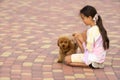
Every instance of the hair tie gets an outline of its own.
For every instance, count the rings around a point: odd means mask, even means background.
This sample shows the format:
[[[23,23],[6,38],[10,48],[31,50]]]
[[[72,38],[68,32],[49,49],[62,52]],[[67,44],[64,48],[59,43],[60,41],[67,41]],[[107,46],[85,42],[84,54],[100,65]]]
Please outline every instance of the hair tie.
[[[95,22],[96,23],[98,19],[99,14],[95,14],[95,17],[94,15],[93,19]]]

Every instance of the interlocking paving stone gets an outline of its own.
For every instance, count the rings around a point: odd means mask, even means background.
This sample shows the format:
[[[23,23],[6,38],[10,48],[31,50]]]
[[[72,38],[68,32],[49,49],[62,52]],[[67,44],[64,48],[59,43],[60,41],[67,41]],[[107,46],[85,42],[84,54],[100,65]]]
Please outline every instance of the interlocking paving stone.
[[[85,75],[83,74],[74,74],[75,78],[85,78]]]
[[[12,80],[8,77],[0,77],[0,80]]]
[[[46,0],[48,1],[40,0],[0,0],[0,80],[119,80],[120,78],[120,62],[119,64],[120,58],[120,39],[119,34],[120,30],[119,26],[120,18],[120,11],[119,9],[120,5],[120,1],[118,0],[91,0],[93,1],[85,0]],[[101,16],[105,27],[108,32],[107,32],[110,39],[110,49],[108,50],[105,62],[105,68],[103,69],[91,69],[87,67],[74,67],[68,66],[64,64],[57,63],[58,56],[59,52],[59,49],[57,45],[57,40],[59,36],[64,35],[70,35],[75,32],[81,32],[87,29],[84,24],[80,18],[79,14],[79,10],[84,6],[87,4],[91,5],[96,8],[98,12]]]

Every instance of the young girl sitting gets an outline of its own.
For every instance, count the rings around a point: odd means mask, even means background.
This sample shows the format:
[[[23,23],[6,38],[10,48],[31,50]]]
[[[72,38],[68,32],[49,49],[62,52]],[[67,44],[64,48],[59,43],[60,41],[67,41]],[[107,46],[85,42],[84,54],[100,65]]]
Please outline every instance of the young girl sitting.
[[[88,5],[86,6],[82,9],[80,11],[80,15],[82,19],[85,24],[90,26],[90,28],[88,30],[81,34],[79,33],[74,33],[73,35],[81,50],[84,54],[74,54],[66,56],[65,59],[66,64],[73,66],[88,66],[92,68],[102,68],[104,67],[103,62],[104,64],[106,54],[106,50],[109,49],[109,39],[107,35],[107,33],[102,23],[102,20],[100,16],[97,12],[95,8],[91,6]]]

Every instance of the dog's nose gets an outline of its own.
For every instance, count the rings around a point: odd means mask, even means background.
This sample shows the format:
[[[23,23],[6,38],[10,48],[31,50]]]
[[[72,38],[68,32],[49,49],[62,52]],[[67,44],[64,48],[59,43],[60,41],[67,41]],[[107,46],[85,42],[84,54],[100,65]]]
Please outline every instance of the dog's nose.
[[[65,47],[65,45],[62,46]]]

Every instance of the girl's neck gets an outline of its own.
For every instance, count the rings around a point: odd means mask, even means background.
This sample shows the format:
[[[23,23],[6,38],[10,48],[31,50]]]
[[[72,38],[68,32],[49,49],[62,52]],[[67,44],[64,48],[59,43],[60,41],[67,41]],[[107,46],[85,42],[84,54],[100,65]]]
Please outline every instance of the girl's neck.
[[[92,27],[96,25],[95,22],[91,22],[90,26]]]

